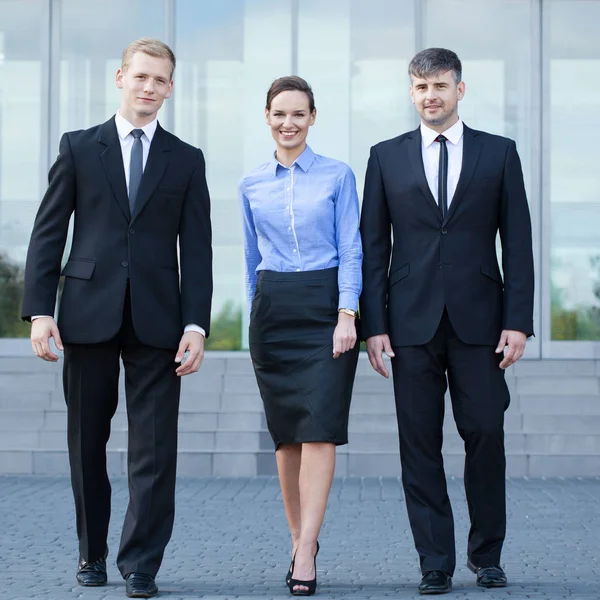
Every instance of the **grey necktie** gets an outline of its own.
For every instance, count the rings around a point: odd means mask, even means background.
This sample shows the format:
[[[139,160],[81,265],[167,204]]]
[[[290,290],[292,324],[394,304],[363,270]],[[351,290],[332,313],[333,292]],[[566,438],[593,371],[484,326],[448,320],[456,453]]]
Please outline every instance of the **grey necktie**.
[[[131,216],[133,215],[137,196],[141,181],[143,172],[143,148],[141,138],[143,131],[142,129],[133,129],[130,134],[134,137],[133,148],[132,146],[131,155],[129,177],[129,204]]]

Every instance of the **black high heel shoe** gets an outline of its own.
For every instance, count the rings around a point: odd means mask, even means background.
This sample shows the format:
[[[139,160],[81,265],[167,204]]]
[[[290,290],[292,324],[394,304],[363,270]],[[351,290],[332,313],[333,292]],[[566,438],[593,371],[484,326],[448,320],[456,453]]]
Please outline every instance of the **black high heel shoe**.
[[[296,596],[310,596],[315,594],[317,585],[316,568],[316,557],[319,551],[319,545],[317,541],[317,549],[314,558],[315,577],[311,580],[307,581],[290,578],[288,585],[291,595]],[[294,590],[294,586],[303,586],[309,589],[303,590]],[[291,564],[292,573],[294,568],[295,554]]]
[[[292,577],[293,571],[294,566],[295,554],[291,561],[290,566],[285,579],[286,586],[289,586],[289,583]],[[319,550],[319,543],[317,540],[317,551],[315,555],[318,554]]]

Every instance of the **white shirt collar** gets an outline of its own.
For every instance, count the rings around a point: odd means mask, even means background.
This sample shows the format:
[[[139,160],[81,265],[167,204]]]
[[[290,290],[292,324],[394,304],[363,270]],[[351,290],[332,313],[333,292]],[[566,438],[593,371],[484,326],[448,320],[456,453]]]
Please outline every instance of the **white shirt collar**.
[[[457,146],[463,134],[464,128],[462,120],[459,117],[459,120],[442,134],[453,144]],[[423,145],[428,148],[435,140],[439,134],[439,133],[428,127],[425,124],[421,123],[420,128]]]
[[[128,121],[117,111],[115,118],[115,122],[118,135],[123,141],[136,127]],[[150,144],[156,131],[158,123],[156,116],[155,119],[141,128],[148,139]]]

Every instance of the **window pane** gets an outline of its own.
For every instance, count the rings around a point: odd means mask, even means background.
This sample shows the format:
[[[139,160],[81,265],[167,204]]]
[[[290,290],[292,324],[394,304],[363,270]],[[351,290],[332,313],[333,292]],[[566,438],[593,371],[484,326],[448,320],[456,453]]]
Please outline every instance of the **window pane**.
[[[533,227],[534,258],[536,265],[536,294],[539,294],[540,282],[537,251],[538,221],[540,197],[538,182],[539,176],[539,156],[536,152],[537,144],[539,112],[535,110],[536,102],[538,66],[535,58],[539,41],[534,35],[533,26],[538,16],[535,3],[529,0],[423,0],[425,5],[423,47],[438,46],[454,50],[461,59],[466,90],[465,98],[459,103],[459,115],[469,127],[515,139],[522,164]],[[540,350],[536,340],[529,340],[528,351],[535,355]],[[539,314],[534,313],[534,328],[537,334],[540,328]],[[501,246],[499,235],[497,241],[497,252],[501,266]]]
[[[156,37],[164,40],[166,31],[165,8],[164,0],[105,0],[101,2],[94,0],[61,0],[58,5],[60,12],[59,41],[60,51],[58,75],[59,79],[59,125],[55,142],[57,147],[59,135],[66,131],[85,128],[104,122],[117,111],[120,103],[120,94],[115,84],[115,74],[121,63],[121,53],[130,42],[141,37]]]
[[[600,55],[597,26],[600,21],[600,0],[555,0],[547,3],[547,14],[545,46],[548,52],[545,68],[548,85],[548,105],[546,143],[549,147],[549,158],[546,162],[551,224],[550,251],[551,286],[550,291],[551,315],[551,340],[600,340],[600,235],[597,230],[600,219],[600,188],[598,174],[600,159]]]
[[[215,281],[211,333],[206,349],[232,350],[241,348],[246,327],[242,327],[242,318],[246,319],[242,229],[236,187],[243,174],[267,161],[273,150],[273,142],[264,119],[265,94],[273,78],[292,73],[292,2],[277,0],[224,0],[217,2],[190,0],[176,0],[176,51],[178,63],[174,89],[175,133],[186,141],[201,148],[207,157],[207,180],[211,192]]]
[[[43,19],[43,3],[39,1],[0,0],[0,337],[19,337],[29,335],[29,326],[20,320],[23,268],[31,228],[40,198],[41,170],[45,140],[42,124],[42,48],[46,23]]]

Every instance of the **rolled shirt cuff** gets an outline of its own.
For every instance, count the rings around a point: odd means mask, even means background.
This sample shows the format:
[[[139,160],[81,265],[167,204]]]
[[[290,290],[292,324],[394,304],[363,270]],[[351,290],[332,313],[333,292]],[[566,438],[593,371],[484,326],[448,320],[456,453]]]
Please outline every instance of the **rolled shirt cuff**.
[[[338,308],[345,308],[353,310],[358,312],[358,297],[355,293],[342,291],[339,295]]]
[[[35,319],[42,318],[54,318],[53,316],[47,315],[34,315],[36,316],[31,316],[31,321],[34,321]]]

